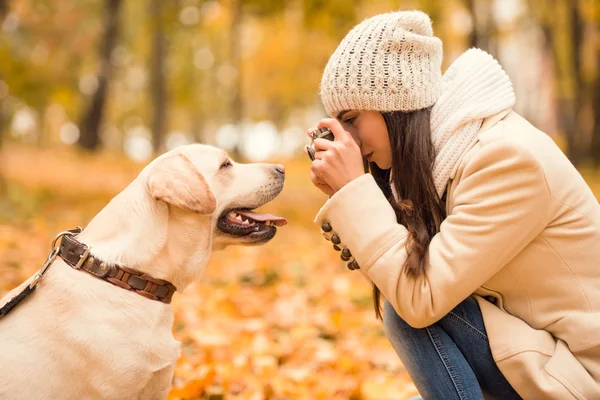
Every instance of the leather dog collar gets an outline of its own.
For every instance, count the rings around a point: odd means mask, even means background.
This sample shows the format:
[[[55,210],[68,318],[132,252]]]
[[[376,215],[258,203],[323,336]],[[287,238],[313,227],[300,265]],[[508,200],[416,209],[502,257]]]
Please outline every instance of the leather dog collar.
[[[158,301],[169,304],[176,289],[174,285],[167,281],[153,277],[136,269],[121,266],[104,262],[91,255],[89,247],[78,241],[71,235],[66,235],[62,237],[60,246],[58,250],[58,255],[71,267],[78,270],[84,271],[98,278],[117,286],[134,292],[149,299]]]

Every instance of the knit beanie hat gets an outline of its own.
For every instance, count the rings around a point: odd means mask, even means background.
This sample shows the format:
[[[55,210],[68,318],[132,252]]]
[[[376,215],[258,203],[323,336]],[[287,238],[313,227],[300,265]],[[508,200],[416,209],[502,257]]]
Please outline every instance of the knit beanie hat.
[[[351,30],[342,41],[329,60],[322,77],[320,92],[325,110],[331,117],[343,110],[404,111],[412,111],[432,106],[441,94],[441,82],[442,42],[433,33],[431,21],[428,15],[419,11],[402,11],[382,14],[366,19]]]

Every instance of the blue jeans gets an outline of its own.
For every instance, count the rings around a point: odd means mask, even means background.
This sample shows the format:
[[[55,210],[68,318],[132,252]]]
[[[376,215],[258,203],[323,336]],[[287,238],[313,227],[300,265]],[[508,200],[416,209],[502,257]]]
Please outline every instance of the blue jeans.
[[[431,326],[421,329],[412,328],[399,317],[389,302],[384,303],[384,330],[394,349],[400,358],[419,392],[425,400],[447,400],[458,399],[462,400],[483,399],[483,393],[498,399],[521,399],[507,381],[497,366],[493,359],[479,305],[473,297],[469,297],[439,321]]]

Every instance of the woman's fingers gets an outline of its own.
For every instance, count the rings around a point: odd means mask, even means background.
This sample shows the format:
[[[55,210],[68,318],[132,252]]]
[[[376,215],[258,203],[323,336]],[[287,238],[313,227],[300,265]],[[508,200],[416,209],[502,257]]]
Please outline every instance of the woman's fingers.
[[[328,178],[328,172],[327,167],[324,161],[321,156],[321,158],[317,158],[312,162],[311,167],[311,172],[315,174],[315,175],[322,183],[327,184],[326,180],[324,179]],[[322,151],[321,154],[325,154]]]
[[[325,181],[315,172],[311,169],[310,174],[310,179],[312,183],[316,185],[319,184],[325,184]]]
[[[323,192],[329,196],[331,196],[335,193],[331,186],[325,182],[313,168],[311,168],[310,174],[310,178],[313,185]]]
[[[313,143],[313,147],[315,151],[315,152],[322,151],[326,151],[335,147],[334,143],[332,141],[325,139],[315,139]]]
[[[323,174],[320,173],[320,170],[324,167],[324,163],[325,164],[323,159],[326,153],[326,152],[321,151],[319,152],[315,152],[315,159],[311,162],[310,167],[310,171],[316,173],[317,176],[321,179],[323,179]]]

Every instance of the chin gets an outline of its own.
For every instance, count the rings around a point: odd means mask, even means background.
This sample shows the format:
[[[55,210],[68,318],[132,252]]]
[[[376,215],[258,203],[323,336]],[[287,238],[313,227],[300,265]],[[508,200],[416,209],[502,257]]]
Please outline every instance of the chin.
[[[391,162],[387,162],[383,163],[383,162],[376,160],[371,161],[374,162],[377,166],[379,168],[383,170],[387,170],[391,168]]]

